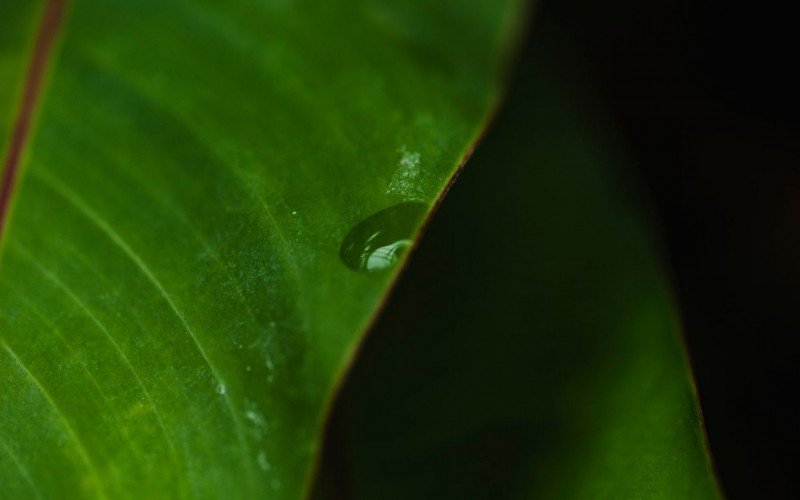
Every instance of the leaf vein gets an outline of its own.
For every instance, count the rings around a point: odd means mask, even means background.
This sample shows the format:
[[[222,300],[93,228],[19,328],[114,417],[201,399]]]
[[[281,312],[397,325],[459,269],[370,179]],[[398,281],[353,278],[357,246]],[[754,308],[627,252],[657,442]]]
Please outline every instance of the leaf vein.
[[[137,267],[160,294],[181,323],[192,340],[215,379],[219,383],[223,383],[218,371],[214,366],[185,317],[177,307],[161,283],[142,259],[118,233],[78,195],[53,176],[39,169],[33,169],[31,173],[36,172],[38,178],[47,184],[58,194],[71,204],[85,217],[100,229]],[[249,457],[248,447],[245,437],[243,423],[236,412],[229,394],[229,392],[222,395],[230,412],[235,428],[241,451],[248,473],[252,475],[253,466]]]
[[[43,275],[74,302],[81,310],[99,329],[118,353],[125,365],[133,375],[144,396],[153,409],[153,413],[170,449],[171,458],[177,471],[181,470],[178,464],[177,451],[171,435],[167,431],[160,414],[159,409],[143,382],[139,374],[127,356],[105,326],[77,295],[52,271],[43,265],[40,261],[17,243],[13,248],[19,254],[31,262],[39,271]],[[51,328],[57,332],[66,343],[66,339],[57,327],[45,319],[37,309],[33,307],[38,317]],[[99,391],[106,397],[94,376],[83,366],[86,372],[94,382]],[[72,347],[67,343],[68,348],[74,353]]]
[[[25,373],[32,383],[43,396],[48,404],[55,412],[71,438],[75,442],[76,449],[81,458],[87,466],[90,472],[96,479],[100,497],[107,498],[97,467],[91,459],[83,442],[72,426],[59,406],[57,405],[52,397],[42,384],[22,361],[16,353],[7,345],[5,341],[0,340],[0,344],[3,348],[12,358]]]
[[[14,452],[0,435],[0,443],[22,476],[30,487],[32,491],[36,494],[37,498],[44,498],[42,493],[31,478],[30,473],[26,465],[21,462]]]

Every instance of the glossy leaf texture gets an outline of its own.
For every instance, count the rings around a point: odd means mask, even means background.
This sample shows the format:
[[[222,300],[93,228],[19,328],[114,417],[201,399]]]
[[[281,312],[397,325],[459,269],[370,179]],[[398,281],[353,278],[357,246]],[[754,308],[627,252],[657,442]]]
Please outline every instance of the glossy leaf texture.
[[[397,272],[397,261],[470,148],[497,97],[500,76],[521,6],[516,0],[356,0],[107,0],[69,1],[20,170],[3,239],[0,266],[0,481],[3,496],[18,498],[298,498],[307,490],[328,402],[361,337]],[[0,3],[0,75],[3,79],[0,130],[8,137],[43,2],[18,1]],[[342,241],[364,220],[377,221],[376,233],[403,230],[399,240],[369,250],[354,268],[343,261]],[[398,204],[420,207],[400,222],[369,217]]]
[[[410,498],[705,499],[719,496],[708,456],[689,367],[681,345],[679,323],[649,218],[645,218],[632,163],[609,115],[591,89],[591,73],[580,57],[570,51],[570,37],[544,18],[533,23],[535,45],[525,55],[504,111],[443,203],[379,323],[367,339],[333,417],[319,489],[322,498]]]

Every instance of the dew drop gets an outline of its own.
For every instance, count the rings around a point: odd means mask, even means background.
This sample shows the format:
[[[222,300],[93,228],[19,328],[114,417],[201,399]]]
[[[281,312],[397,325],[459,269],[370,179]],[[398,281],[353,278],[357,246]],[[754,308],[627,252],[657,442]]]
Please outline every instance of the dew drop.
[[[269,431],[269,425],[265,417],[259,410],[257,406],[254,402],[245,399],[245,409],[244,416],[246,420],[248,433],[255,439],[259,441],[263,440]]]
[[[405,202],[380,211],[367,218],[355,226],[344,239],[340,251],[340,257],[347,266],[357,271],[370,272],[378,272],[391,268],[401,258],[412,242],[412,238],[419,224],[426,212],[426,205],[418,202]]]

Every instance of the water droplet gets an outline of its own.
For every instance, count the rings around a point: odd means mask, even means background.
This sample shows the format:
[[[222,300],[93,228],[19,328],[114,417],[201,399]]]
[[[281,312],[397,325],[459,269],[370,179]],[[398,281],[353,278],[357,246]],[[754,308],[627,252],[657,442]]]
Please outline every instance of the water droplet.
[[[419,183],[420,168],[420,154],[409,150],[405,145],[399,151],[401,158],[399,162],[398,167],[387,188],[386,193],[392,195],[398,195],[408,197],[417,197],[421,195]]]
[[[226,387],[223,383],[220,382],[217,384],[216,391],[219,395],[225,395],[226,393]]]
[[[257,440],[262,440],[265,436],[268,430],[269,425],[264,416],[257,408],[255,404],[250,401],[245,401],[246,409],[244,415],[248,422],[248,432]]]
[[[411,244],[411,239],[426,212],[426,205],[416,202],[405,202],[380,211],[364,220],[353,228],[344,239],[340,251],[340,256],[346,265],[355,270],[367,272],[377,272],[391,268],[402,256]]]

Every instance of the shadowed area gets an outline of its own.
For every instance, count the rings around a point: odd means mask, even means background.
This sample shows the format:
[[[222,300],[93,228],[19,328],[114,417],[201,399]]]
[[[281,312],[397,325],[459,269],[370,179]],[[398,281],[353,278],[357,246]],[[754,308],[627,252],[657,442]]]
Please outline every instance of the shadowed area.
[[[632,166],[612,131],[615,126],[587,92],[579,60],[568,50],[570,40],[550,25],[537,25],[534,46],[522,59],[514,87],[497,122],[460,177],[430,227],[375,331],[370,334],[341,398],[329,431],[326,463],[330,468],[320,481],[320,492],[336,498],[714,498],[718,495],[708,461],[688,365],[681,347],[678,317],[641,206],[629,195],[633,185],[620,183]]]

